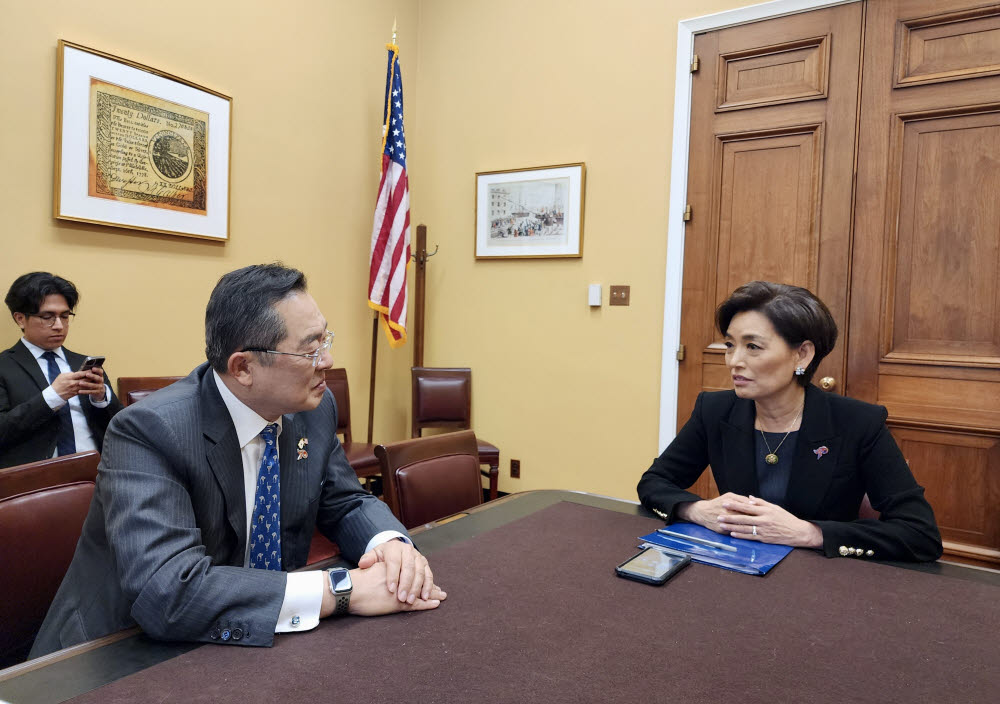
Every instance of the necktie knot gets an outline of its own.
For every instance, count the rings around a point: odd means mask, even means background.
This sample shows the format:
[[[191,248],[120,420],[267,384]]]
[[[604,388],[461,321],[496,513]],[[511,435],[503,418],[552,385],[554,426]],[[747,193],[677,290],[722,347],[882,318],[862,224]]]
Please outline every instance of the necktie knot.
[[[260,435],[268,445],[273,445],[276,440],[276,438],[278,427],[276,423],[268,424],[261,432]]]
[[[48,350],[43,353],[42,357],[48,361],[53,362],[57,361],[57,356],[53,350]]]

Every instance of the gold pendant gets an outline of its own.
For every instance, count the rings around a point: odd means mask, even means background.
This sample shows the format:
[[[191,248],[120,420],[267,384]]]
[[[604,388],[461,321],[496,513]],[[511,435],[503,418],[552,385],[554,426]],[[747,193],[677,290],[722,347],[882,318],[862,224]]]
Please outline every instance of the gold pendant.
[[[775,453],[770,453],[765,456],[765,462],[769,465],[774,465],[778,463],[778,457]]]

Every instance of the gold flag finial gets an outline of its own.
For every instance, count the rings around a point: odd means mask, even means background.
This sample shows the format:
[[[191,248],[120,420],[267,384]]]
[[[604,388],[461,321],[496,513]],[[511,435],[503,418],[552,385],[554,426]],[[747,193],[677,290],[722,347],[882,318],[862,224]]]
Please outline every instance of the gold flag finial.
[[[392,44],[396,46],[397,40],[397,25],[396,18],[394,15],[394,21],[392,31]]]

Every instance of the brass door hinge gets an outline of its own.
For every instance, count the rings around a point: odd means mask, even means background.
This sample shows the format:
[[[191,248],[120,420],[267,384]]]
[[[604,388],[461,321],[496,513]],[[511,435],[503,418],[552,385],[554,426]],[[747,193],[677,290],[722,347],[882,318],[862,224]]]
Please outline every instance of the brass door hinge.
[[[694,53],[690,68],[690,73],[694,73],[698,71],[700,66],[700,60],[698,55]]]
[[[680,344],[676,353],[676,357],[677,361],[683,361],[685,358],[685,345]]]
[[[692,218],[692,213],[693,213],[691,205],[687,204],[684,211],[683,216],[683,221],[686,222],[690,221]]]

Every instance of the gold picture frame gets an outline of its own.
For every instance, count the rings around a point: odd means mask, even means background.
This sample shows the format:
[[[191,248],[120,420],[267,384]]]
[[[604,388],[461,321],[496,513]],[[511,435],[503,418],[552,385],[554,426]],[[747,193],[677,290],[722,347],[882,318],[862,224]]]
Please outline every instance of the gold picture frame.
[[[585,163],[577,163],[476,173],[475,240],[475,259],[548,258],[580,258],[583,254],[583,233],[585,186]]]
[[[168,73],[64,40],[58,40],[55,159],[53,213],[55,218],[137,230],[221,241],[229,240],[232,98]]]

